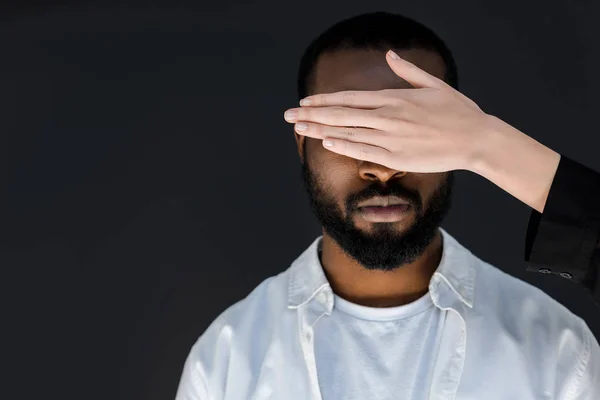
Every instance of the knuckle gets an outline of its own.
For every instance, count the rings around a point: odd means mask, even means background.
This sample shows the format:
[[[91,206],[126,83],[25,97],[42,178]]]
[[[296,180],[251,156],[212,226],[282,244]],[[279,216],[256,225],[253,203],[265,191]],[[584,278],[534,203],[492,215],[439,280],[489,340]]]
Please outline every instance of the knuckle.
[[[305,120],[309,121],[312,120],[312,115],[313,113],[311,109],[309,108],[305,108],[301,109],[301,111],[304,115],[303,116],[299,116],[299,120]]]
[[[342,96],[342,100],[343,104],[354,105],[356,100],[356,93],[353,91],[345,91]]]
[[[334,115],[337,121],[338,120],[342,119],[347,116],[347,108],[337,107],[332,111],[334,111]]]
[[[347,139],[354,139],[356,136],[357,132],[357,128],[355,127],[346,127],[344,131],[344,135],[345,135]]]
[[[320,135],[324,134],[323,127],[321,124],[310,124],[310,130],[312,130],[315,134]]]
[[[329,102],[329,95],[327,94],[321,94],[318,98],[319,100],[316,106],[327,106]]]

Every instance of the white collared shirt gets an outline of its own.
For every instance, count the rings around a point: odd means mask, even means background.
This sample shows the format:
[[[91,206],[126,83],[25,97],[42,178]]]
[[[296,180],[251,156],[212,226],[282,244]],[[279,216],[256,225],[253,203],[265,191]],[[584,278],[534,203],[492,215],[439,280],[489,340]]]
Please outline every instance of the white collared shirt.
[[[538,400],[600,400],[600,346],[585,322],[538,288],[505,273],[475,256],[441,227],[443,239],[442,259],[430,282],[428,296],[444,322],[434,326],[441,331],[432,342],[435,357],[428,359],[426,370],[421,371],[429,387],[412,393],[411,397],[397,397],[394,392],[381,399],[480,400]],[[186,360],[175,400],[247,400],[251,399],[324,400],[322,388],[330,383],[323,379],[328,376],[315,352],[315,336],[320,334],[319,319],[331,317],[336,299],[327,280],[318,256],[322,238],[320,235],[285,271],[262,282],[245,298],[231,306],[216,318],[193,346]],[[363,363],[347,363],[347,376],[360,377],[365,368]]]

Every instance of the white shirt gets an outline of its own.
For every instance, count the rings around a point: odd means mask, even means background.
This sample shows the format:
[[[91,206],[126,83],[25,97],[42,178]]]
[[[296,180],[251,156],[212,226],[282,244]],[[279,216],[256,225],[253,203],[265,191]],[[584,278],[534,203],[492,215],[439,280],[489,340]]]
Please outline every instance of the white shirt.
[[[351,347],[322,353],[328,339],[324,335],[341,326],[334,321],[343,302],[333,294],[317,254],[323,237],[318,237],[284,272],[266,279],[245,298],[231,306],[215,319],[192,347],[184,365],[175,400],[254,400],[273,399],[298,400],[315,399],[334,400],[335,382],[330,381],[334,373],[341,372],[343,380],[357,379],[354,386],[371,385],[380,365],[386,365],[384,373],[404,381],[402,394],[371,387],[377,397],[368,399],[493,400],[560,400],[600,400],[600,346],[585,322],[538,288],[505,273],[475,256],[441,227],[443,239],[442,259],[430,282],[428,295],[435,308],[427,309],[418,329],[424,336],[411,343],[410,333],[398,331],[398,343],[386,353],[381,346],[374,351],[382,358],[353,359],[342,351],[361,348],[369,338],[346,339],[343,343]],[[405,363],[397,359],[395,350],[411,357]],[[401,376],[416,367],[414,363],[420,364],[408,377]],[[435,333],[425,332],[428,322]],[[391,382],[393,378],[383,377],[379,382]],[[366,329],[355,322],[353,329]],[[404,310],[419,307],[409,303]],[[395,341],[388,337],[384,341],[389,345]],[[413,351],[408,348],[412,345],[421,348]],[[361,306],[349,305],[358,311]]]
[[[384,308],[373,308],[354,304],[334,294],[334,307],[329,317],[320,319],[315,325],[315,351],[318,376],[322,397],[328,399],[363,400],[368,399],[428,399],[433,367],[443,332],[444,320],[446,313],[435,307],[429,292],[419,299],[408,304],[396,307]],[[362,366],[362,368],[347,368],[348,365]]]

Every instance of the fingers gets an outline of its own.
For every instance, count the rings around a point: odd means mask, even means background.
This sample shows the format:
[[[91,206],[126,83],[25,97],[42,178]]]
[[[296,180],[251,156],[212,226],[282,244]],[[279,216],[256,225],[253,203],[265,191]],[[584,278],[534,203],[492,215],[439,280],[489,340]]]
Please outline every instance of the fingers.
[[[351,127],[332,126],[312,123],[308,123],[303,121],[295,124],[294,129],[298,134],[317,139],[332,138],[365,143],[380,146],[383,142],[384,132],[378,130],[351,126]]]
[[[374,110],[369,110],[341,107],[303,107],[290,109],[285,112],[284,117],[288,122],[298,122],[300,121],[313,122],[326,125],[337,126],[356,126],[377,129],[383,129],[389,122]]]
[[[332,93],[317,94],[306,97],[299,102],[301,106],[321,107],[332,106],[341,106],[355,108],[361,108],[370,109],[382,107],[389,103],[389,98],[385,96],[385,90],[380,91],[343,91]]]
[[[337,139],[329,139],[329,138],[323,141],[323,146],[330,151],[352,158],[387,166],[389,165],[391,154],[389,150],[377,146],[361,143]]]

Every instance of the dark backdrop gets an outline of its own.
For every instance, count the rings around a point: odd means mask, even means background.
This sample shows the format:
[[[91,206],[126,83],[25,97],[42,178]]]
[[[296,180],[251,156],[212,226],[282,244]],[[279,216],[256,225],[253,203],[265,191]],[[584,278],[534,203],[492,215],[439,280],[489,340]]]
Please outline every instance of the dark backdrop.
[[[23,2],[0,12],[0,124],[2,157],[8,160],[8,194],[2,197],[2,302],[3,362],[8,366],[1,387],[11,393],[11,399],[173,399],[185,357],[194,341],[220,312],[241,298],[265,278],[284,270],[320,232],[301,186],[299,165],[292,129],[282,118],[283,110],[296,105],[295,78],[300,55],[310,40],[332,23],[358,13],[379,10],[402,12],[428,25],[444,38],[457,59],[463,92],[484,108],[554,149],[599,170],[598,91],[598,9],[593,1],[348,1],[264,1],[249,5],[230,2],[94,4]],[[524,272],[524,240],[530,209],[483,178],[461,170],[457,174],[454,207],[443,226],[475,254],[511,274],[536,285],[585,319],[595,334],[600,336],[600,310],[569,280]]]

